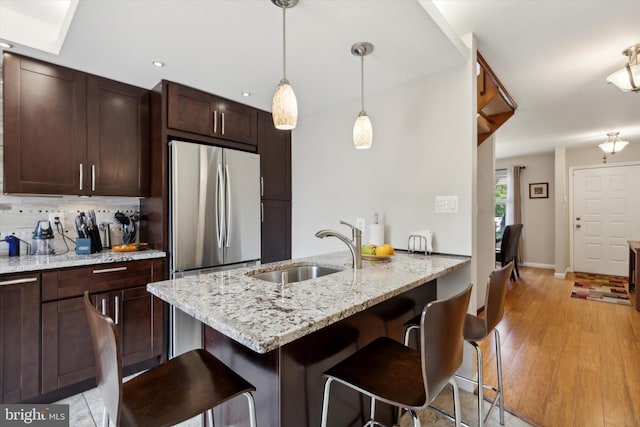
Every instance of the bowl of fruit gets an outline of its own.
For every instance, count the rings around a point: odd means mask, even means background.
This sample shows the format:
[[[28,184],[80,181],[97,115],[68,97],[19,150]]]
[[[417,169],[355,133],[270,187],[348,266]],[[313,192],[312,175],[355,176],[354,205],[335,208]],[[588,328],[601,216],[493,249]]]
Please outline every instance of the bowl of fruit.
[[[361,249],[362,260],[375,261],[390,261],[395,252],[393,248],[390,244],[377,245],[373,244],[363,245]]]

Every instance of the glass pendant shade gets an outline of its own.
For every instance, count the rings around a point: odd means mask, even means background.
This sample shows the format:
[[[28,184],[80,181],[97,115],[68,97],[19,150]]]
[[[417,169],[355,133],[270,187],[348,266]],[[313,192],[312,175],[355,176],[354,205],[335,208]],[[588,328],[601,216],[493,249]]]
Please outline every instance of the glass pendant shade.
[[[370,120],[368,116],[365,112],[361,112],[356,119],[353,129],[353,141],[355,149],[368,149],[372,146],[373,132],[372,125]]]
[[[628,145],[628,141],[623,141],[618,138],[619,132],[613,132],[607,134],[608,140],[598,145],[599,148],[605,153],[610,154],[614,154],[621,151]]]
[[[272,114],[274,126],[278,129],[283,130],[291,130],[295,128],[297,123],[298,113],[297,100],[293,89],[287,80],[282,80],[277,87],[273,97],[272,106]]]
[[[640,63],[635,65],[630,65],[629,68],[625,67],[607,77],[607,82],[614,84],[623,91],[628,92],[640,92]]]
[[[622,53],[628,58],[627,62],[623,68],[607,77],[607,82],[615,85],[623,91],[630,92],[640,93],[640,44],[637,44],[626,49]]]

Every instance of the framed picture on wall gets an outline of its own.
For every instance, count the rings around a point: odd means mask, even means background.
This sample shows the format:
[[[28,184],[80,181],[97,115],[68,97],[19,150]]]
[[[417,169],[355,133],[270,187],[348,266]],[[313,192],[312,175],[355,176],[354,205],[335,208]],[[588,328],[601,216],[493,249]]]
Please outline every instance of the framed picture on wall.
[[[548,198],[548,183],[530,183],[529,186],[529,198],[532,199],[544,198]]]

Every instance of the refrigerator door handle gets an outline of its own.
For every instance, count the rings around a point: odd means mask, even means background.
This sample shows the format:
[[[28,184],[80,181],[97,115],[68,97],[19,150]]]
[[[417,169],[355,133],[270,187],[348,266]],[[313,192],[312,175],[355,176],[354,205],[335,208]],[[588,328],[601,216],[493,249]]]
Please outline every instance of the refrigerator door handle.
[[[218,248],[221,248],[223,244],[223,233],[222,229],[224,225],[225,216],[224,215],[224,199],[222,196],[223,177],[222,174],[221,164],[217,164],[216,187],[216,193],[218,197],[218,205],[216,209],[216,232],[217,238]]]
[[[231,225],[232,213],[231,185],[231,182],[228,164],[225,164],[225,182],[226,204],[226,221],[225,225],[226,231],[226,247],[230,246]]]

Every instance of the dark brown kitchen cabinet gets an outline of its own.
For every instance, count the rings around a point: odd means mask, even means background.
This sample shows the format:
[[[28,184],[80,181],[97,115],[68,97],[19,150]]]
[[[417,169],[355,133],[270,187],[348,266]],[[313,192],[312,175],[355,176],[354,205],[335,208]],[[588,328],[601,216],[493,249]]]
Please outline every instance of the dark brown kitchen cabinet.
[[[172,129],[253,145],[257,145],[257,112],[254,108],[191,88],[173,83],[168,83],[168,89],[167,126]]]
[[[260,156],[261,182],[261,199],[278,200],[291,200],[291,132],[279,130],[274,127],[271,114],[263,111],[259,111],[258,116],[258,152]]]
[[[291,257],[291,201],[267,200],[261,200],[262,211],[261,244],[261,262],[266,263],[290,259]]]
[[[279,261],[291,258],[291,154],[291,131],[285,131],[279,130],[274,127],[271,114],[263,111],[258,111],[258,151],[260,155],[262,223],[261,232],[261,246],[262,250],[261,259],[262,263]]]
[[[6,193],[78,195],[145,196],[149,190],[149,96],[146,90],[18,55],[4,53],[4,184]]]
[[[14,274],[0,275],[0,403],[15,403],[35,397],[39,394],[40,312],[40,274],[35,272],[30,274]]]
[[[120,333],[123,369],[142,363],[155,364],[163,357],[163,303],[146,291],[146,283],[161,279],[162,260],[151,260],[110,264],[43,272],[42,313],[42,394],[55,392],[95,378],[94,358],[83,301],[83,291],[89,290],[96,307],[110,316],[117,324]]]
[[[89,179],[86,183],[88,194],[95,195],[126,196],[143,196],[149,193],[149,95],[147,90],[102,78],[90,76],[87,81],[87,169],[85,173]]]

